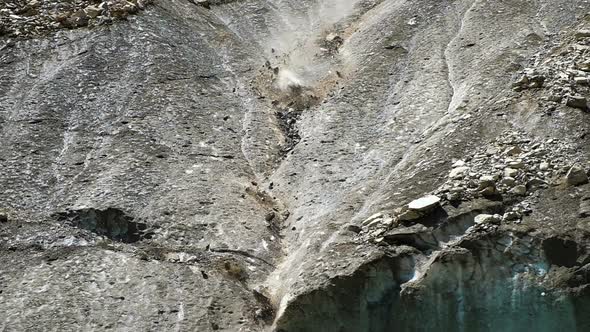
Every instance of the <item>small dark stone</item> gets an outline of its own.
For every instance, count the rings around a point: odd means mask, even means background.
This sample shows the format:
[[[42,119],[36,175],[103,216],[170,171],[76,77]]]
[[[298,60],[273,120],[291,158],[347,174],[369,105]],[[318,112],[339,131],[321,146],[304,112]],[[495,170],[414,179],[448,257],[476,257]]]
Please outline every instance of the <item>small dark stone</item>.
[[[347,228],[347,230],[357,234],[361,232],[361,228],[359,226],[355,225],[348,225]]]
[[[270,211],[272,212],[267,213],[265,217],[265,220],[268,221],[272,221],[275,217],[275,213],[274,211]]]

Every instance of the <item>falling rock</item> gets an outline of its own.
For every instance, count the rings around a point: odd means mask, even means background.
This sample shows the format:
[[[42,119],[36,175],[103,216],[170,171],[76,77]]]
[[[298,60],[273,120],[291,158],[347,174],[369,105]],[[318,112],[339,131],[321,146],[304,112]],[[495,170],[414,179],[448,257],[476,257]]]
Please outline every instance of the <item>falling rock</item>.
[[[476,216],[475,215],[474,222],[477,224],[499,224],[502,218],[500,215],[480,214]]]
[[[566,175],[566,180],[569,185],[574,185],[574,186],[588,183],[588,177],[585,171],[578,164],[574,164],[569,170]]]
[[[8,214],[1,211],[0,212],[0,223],[4,223],[8,222]]]
[[[566,105],[570,107],[585,110],[587,109],[587,101],[585,97],[577,95],[572,95],[574,96],[568,96],[566,101]]]
[[[408,204],[408,208],[411,210],[417,211],[421,212],[428,211],[436,207],[440,204],[440,197],[433,195],[428,195],[413,201]]]

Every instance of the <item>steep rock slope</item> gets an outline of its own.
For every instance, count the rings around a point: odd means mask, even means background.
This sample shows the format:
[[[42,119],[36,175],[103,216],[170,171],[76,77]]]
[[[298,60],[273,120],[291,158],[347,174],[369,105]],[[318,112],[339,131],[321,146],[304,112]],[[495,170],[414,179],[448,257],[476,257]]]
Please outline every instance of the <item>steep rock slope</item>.
[[[560,58],[577,53],[571,64],[584,62],[584,36],[573,36],[584,27],[589,4],[583,1],[400,1],[173,1],[158,1],[125,21],[97,27],[62,30],[34,40],[31,36],[4,36],[0,45],[1,211],[0,306],[5,314],[0,326],[8,330],[81,329],[283,331],[404,331],[444,327],[449,330],[518,330],[532,325],[519,314],[506,315],[505,309],[535,318],[540,330],[564,326],[582,330],[590,323],[584,320],[588,213],[577,213],[584,201],[585,181],[562,181],[575,161],[583,174],[587,168],[587,113],[566,105],[573,91],[528,84],[540,81],[563,85],[547,68],[564,71]],[[428,210],[411,217],[401,206],[430,192],[443,199],[437,213]],[[526,80],[519,79],[523,68],[543,63],[545,67],[526,71]],[[476,216],[486,213],[492,218],[475,227]],[[484,290],[497,290],[480,303],[477,296]],[[551,171],[539,169],[544,161],[551,162]],[[508,317],[494,325],[491,317]],[[576,96],[587,93],[582,84]],[[522,182],[525,192],[513,190]]]

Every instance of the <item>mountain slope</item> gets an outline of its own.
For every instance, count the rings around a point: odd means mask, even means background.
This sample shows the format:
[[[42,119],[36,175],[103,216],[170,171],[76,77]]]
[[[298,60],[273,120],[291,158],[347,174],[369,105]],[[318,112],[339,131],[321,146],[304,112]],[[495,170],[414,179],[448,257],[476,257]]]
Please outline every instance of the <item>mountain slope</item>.
[[[7,221],[0,223],[0,308],[6,313],[1,326],[8,330],[100,330],[351,331],[430,330],[435,326],[458,331],[516,330],[531,326],[549,331],[560,325],[582,330],[589,324],[580,314],[586,308],[587,214],[583,213],[586,187],[588,114],[567,100],[588,95],[580,65],[586,60],[585,1],[431,1],[375,0],[353,1],[206,1],[160,0],[103,24],[113,14],[105,9],[87,25],[53,26],[40,32],[0,36],[0,165],[0,211]],[[415,211],[404,206],[426,194],[436,194],[441,202]],[[24,3],[16,2],[2,13],[7,27],[18,27],[22,19],[7,22]],[[101,3],[79,2],[62,20]],[[535,323],[502,312],[509,302],[512,311],[536,318]],[[491,289],[497,294],[475,306],[479,293]],[[551,317],[553,296],[565,299]],[[494,217],[474,226],[481,213]],[[491,316],[508,317],[493,326]],[[433,313],[427,320],[420,313]]]

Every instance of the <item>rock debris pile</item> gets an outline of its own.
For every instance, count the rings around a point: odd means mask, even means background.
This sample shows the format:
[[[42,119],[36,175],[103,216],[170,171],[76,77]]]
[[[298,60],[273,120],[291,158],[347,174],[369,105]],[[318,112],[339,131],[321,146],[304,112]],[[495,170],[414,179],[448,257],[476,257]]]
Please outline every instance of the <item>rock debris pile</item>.
[[[65,28],[71,29],[87,26],[91,27],[110,23],[114,20],[124,19],[128,16],[136,14],[150,4],[153,0],[109,0],[105,1],[93,0],[80,0],[74,1],[54,0],[50,1],[34,0],[7,0],[0,2],[0,37],[17,38],[31,38],[44,35],[52,31]]]
[[[447,205],[458,206],[464,203],[469,204],[476,201],[496,202],[503,207],[504,215],[481,213],[474,216],[473,224],[521,223],[522,217],[531,213],[538,196],[537,191],[552,186],[576,186],[588,183],[588,163],[575,156],[575,147],[571,144],[553,139],[545,140],[538,138],[531,138],[523,133],[515,131],[509,131],[501,134],[497,140],[477,150],[471,157],[455,161],[444,183],[430,195],[414,200],[406,206],[394,210],[391,214],[377,213],[364,221],[358,232],[363,239],[379,243],[383,240],[383,235],[392,228],[419,223],[427,225],[429,218],[435,222],[440,219],[442,207]],[[583,199],[579,216],[590,214],[590,199]]]
[[[513,131],[503,133],[498,139],[487,146],[480,148],[472,157],[456,161],[448,175],[448,179],[435,194],[441,195],[451,202],[465,201],[480,197],[492,199],[499,199],[510,196],[527,196],[533,194],[538,188],[545,188],[550,184],[559,184],[573,167],[581,167],[583,161],[575,157],[573,145],[553,139],[546,140],[538,138],[530,138],[522,133]]]
[[[590,29],[582,28],[557,47],[550,51],[549,56],[543,61],[539,61],[531,67],[523,70],[518,80],[513,83],[513,89],[518,92],[530,89],[546,89],[550,91],[544,101],[554,108],[561,102],[570,107],[584,110],[588,110],[588,101],[586,96],[590,93]],[[536,55],[539,59],[544,55],[542,52]]]

